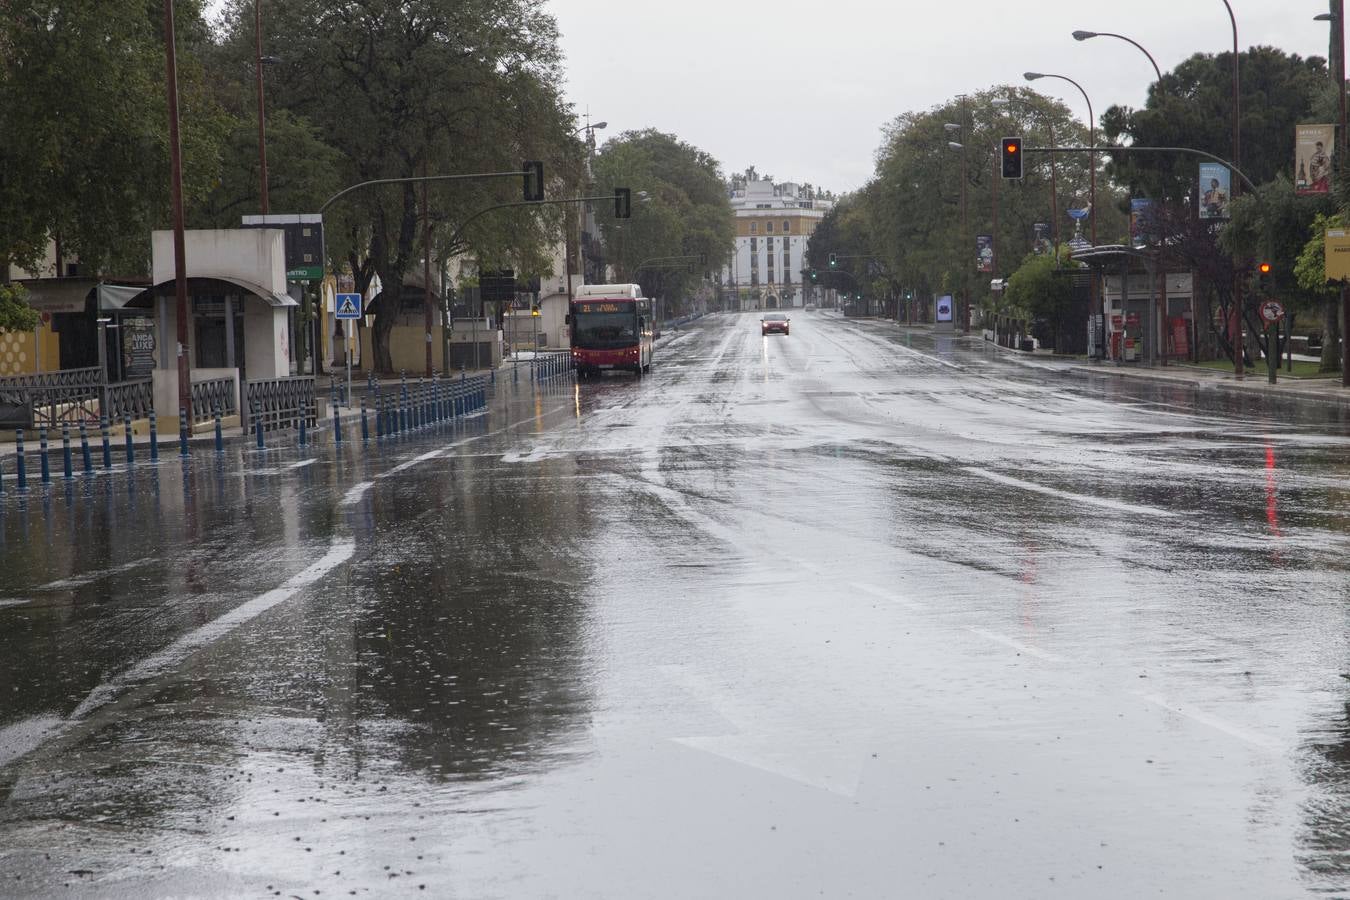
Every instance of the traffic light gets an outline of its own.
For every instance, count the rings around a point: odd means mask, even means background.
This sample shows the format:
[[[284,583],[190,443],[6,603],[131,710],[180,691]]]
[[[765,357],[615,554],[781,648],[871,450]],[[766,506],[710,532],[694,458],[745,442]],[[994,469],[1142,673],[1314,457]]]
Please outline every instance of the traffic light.
[[[631,189],[627,188],[616,188],[614,197],[615,201],[615,219],[626,219],[631,217]]]
[[[818,281],[818,271],[814,268],[809,270],[810,279],[813,283]]]
[[[1263,261],[1257,264],[1258,282],[1258,286],[1262,293],[1267,293],[1270,289],[1270,283],[1273,272],[1272,265],[1268,262]]]
[[[837,257],[836,253],[832,252],[828,254],[828,264],[831,269],[837,268]]]
[[[526,161],[523,166],[523,196],[525,202],[540,202],[545,199],[543,165],[542,161]]]
[[[1004,137],[1001,143],[1002,149],[1002,177],[1006,179],[1021,179],[1023,175],[1023,139],[1019,137]]]

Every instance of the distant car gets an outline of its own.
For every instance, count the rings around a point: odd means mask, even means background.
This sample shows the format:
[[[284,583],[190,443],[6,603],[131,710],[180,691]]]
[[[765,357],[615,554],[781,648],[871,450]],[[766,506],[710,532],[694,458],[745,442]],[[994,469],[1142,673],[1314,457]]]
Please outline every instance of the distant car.
[[[778,313],[771,313],[764,315],[761,319],[761,332],[762,336],[772,333],[780,333],[786,336],[789,334],[789,325],[790,319],[785,315]]]

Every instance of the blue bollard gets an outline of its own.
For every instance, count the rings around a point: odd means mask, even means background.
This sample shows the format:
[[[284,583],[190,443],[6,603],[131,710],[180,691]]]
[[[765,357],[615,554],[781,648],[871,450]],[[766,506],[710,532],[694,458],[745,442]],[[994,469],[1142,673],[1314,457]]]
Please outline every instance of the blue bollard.
[[[334,440],[336,445],[342,444],[342,429],[340,417],[340,412],[338,406],[334,405],[333,410]]]
[[[66,480],[70,480],[73,476],[72,451],[68,424],[63,423],[62,428],[63,454],[63,475]]]
[[[27,491],[26,463],[25,458],[24,435],[22,428],[16,431],[16,477],[18,489],[21,493]]]
[[[215,451],[219,455],[223,455],[224,451],[223,440],[223,427],[221,411],[218,405],[213,411],[214,417]]]
[[[47,429],[44,427],[39,429],[40,451],[41,480],[44,485],[50,484],[50,470],[48,450],[48,446]]]
[[[108,418],[104,415],[100,420],[103,467],[106,471],[112,468],[112,462],[111,449]]]
[[[307,416],[301,415],[298,425],[298,443],[301,448],[307,447]]]
[[[465,365],[461,365],[461,382],[467,381],[467,374]]]
[[[362,397],[360,403],[360,414],[361,436],[363,444],[368,442],[370,437],[367,416],[367,402],[365,397]]]
[[[496,376],[496,366],[490,369],[490,375],[491,383],[495,384]]]
[[[88,437],[88,431],[85,421],[80,421],[79,428],[84,474],[88,475],[93,473],[93,467],[92,455]]]
[[[397,432],[401,434],[405,433],[407,429],[407,414],[406,407],[407,403],[405,390],[404,394],[400,399],[398,410],[398,417]]]
[[[150,413],[149,420],[150,452],[150,459],[152,463],[157,463],[159,454],[157,424],[157,413],[152,409]]]
[[[189,435],[188,414],[185,409],[180,409],[180,456],[186,459],[189,455]]]
[[[375,400],[375,417],[376,435],[377,441],[382,440],[384,436],[384,411],[381,399],[377,392]]]
[[[264,427],[262,417],[254,410],[254,418],[256,442],[256,448],[261,451],[265,449]]]
[[[130,415],[124,415],[124,439],[125,453],[128,467],[134,465],[135,459],[135,454],[133,440],[132,421]],[[153,421],[154,415],[153,410],[151,413],[151,420]]]

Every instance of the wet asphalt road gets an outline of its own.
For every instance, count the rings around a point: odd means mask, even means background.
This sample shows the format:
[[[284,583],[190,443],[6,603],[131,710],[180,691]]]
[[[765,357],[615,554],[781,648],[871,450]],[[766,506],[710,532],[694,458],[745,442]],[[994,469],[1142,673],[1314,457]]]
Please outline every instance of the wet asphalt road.
[[[165,463],[0,505],[0,896],[875,897],[1350,897],[1350,576],[1350,423],[1338,409],[1078,377],[980,344],[820,313],[794,314],[791,337],[760,338],[756,316],[713,316],[662,344],[651,376],[531,388],[503,381],[485,417],[371,450],[232,451],[225,462]]]

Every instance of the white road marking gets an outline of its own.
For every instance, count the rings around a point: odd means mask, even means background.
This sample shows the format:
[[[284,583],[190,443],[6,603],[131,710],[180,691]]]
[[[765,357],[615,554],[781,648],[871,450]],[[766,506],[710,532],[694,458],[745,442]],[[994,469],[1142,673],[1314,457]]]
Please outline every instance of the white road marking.
[[[21,598],[19,599],[0,599],[0,608],[5,608],[25,605],[33,601],[29,598]]]
[[[1264,750],[1278,753],[1286,749],[1281,742],[1185,704],[1170,700],[1159,695],[1135,692],[1143,699],[1165,710],[1190,719]]]
[[[890,591],[859,582],[849,582],[849,586],[859,591],[904,607],[915,610],[923,610],[927,607],[920,602],[908,599]]]
[[[347,491],[340,505],[344,507],[353,506],[360,502],[363,497],[373,486],[373,482],[367,481],[357,484]]]
[[[1008,636],[976,627],[969,627],[969,631],[988,640],[1016,649],[1020,652],[1046,661],[1059,663],[1066,662],[1065,658],[1029,645]]]
[[[286,466],[285,469],[290,470],[294,470],[314,465],[318,460],[312,458],[293,463]]]
[[[135,569],[155,561],[154,557],[147,557],[104,569],[73,576],[48,583],[36,589],[42,591],[58,591],[82,586]]]
[[[1106,498],[1068,492],[993,472],[977,467],[961,467],[966,472],[996,483],[1018,488],[1079,503],[1107,508],[1120,512],[1166,518],[1177,517],[1177,513],[1153,507],[1140,506]]]
[[[66,721],[57,716],[35,716],[4,727],[0,729],[0,767],[30,753],[55,734],[65,727]]]
[[[191,654],[212,644],[316,582],[355,554],[355,541],[348,538],[333,541],[325,555],[279,587],[266,592],[181,637],[162,650],[148,657],[110,681],[94,689],[70,716],[71,721],[82,719],[95,710],[113,700],[118,690],[158,675],[182,663]]]
[[[394,467],[388,471],[378,476],[380,478],[387,478],[412,468],[422,463],[436,458],[443,455],[451,448],[447,447],[427,452]]]

